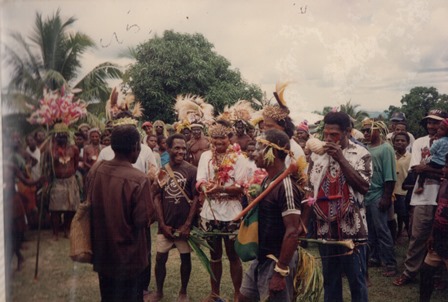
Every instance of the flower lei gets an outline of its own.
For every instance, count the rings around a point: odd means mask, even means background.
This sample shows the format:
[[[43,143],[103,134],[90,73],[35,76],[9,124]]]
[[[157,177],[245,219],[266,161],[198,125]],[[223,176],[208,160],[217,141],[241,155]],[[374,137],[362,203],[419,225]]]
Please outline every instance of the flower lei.
[[[229,145],[220,164],[218,161],[218,154],[215,148],[212,148],[212,161],[211,161],[215,174],[215,178],[219,183],[223,184],[227,183],[230,179],[230,171],[234,170],[234,166],[241,152],[239,145],[235,144],[236,145]]]
[[[261,186],[263,182],[264,179],[266,178],[267,174],[266,170],[259,168],[254,172],[253,176],[248,183],[244,185],[244,188],[246,196],[248,196],[250,200],[254,199],[262,192],[262,188]]]

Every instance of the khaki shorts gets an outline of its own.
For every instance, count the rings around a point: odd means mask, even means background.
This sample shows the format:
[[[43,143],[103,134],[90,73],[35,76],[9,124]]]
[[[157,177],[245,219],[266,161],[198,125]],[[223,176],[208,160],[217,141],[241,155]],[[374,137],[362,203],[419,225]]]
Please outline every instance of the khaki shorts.
[[[184,254],[191,253],[191,249],[187,241],[186,240],[178,239],[175,240],[166,238],[163,234],[157,234],[157,247],[156,249],[157,253],[168,253],[172,248],[176,247],[178,250],[180,254]]]

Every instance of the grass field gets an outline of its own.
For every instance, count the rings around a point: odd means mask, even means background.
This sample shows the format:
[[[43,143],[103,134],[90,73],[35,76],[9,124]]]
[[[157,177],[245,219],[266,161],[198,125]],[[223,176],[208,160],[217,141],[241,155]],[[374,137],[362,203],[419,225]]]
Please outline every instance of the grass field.
[[[26,259],[25,266],[22,271],[14,273],[10,287],[13,301],[21,302],[26,301],[46,302],[51,301],[100,301],[97,275],[89,264],[81,264],[72,262],[68,256],[69,250],[69,240],[62,238],[57,241],[52,241],[50,230],[44,230],[41,235],[41,244],[38,279],[34,280],[37,232],[33,231],[28,231],[23,253]],[[393,279],[382,277],[380,268],[369,269],[372,284],[369,290],[369,301],[412,302],[418,301],[418,283],[398,288],[391,283]],[[208,274],[199,262],[195,255],[193,255],[193,269],[188,291],[191,301],[201,301],[210,291]],[[171,250],[167,266],[167,276],[164,289],[165,293],[164,301],[176,301],[180,285],[179,271],[180,263],[179,255],[176,250]],[[228,263],[224,258],[224,270],[222,283],[221,296],[226,299],[230,299],[234,293],[229,274]],[[403,237],[396,249],[398,263],[401,272],[403,260],[407,243]],[[441,291],[434,291],[432,301],[448,301],[448,289]],[[154,225],[152,229],[153,245],[153,260],[155,256],[154,241],[156,229]],[[344,296],[346,301],[351,301],[345,282]],[[154,277],[152,277],[150,288],[154,289]],[[315,255],[316,249],[311,248],[311,252]],[[13,265],[17,264],[15,257]],[[249,267],[246,262],[243,267]]]

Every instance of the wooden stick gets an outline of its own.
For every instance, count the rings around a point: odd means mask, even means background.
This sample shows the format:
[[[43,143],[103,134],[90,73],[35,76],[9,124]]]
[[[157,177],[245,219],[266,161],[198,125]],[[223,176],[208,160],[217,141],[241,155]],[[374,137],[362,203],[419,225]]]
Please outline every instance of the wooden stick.
[[[237,221],[241,219],[243,217],[263,199],[267,194],[271,192],[273,188],[275,188],[278,184],[282,182],[282,180],[295,171],[297,171],[297,165],[295,161],[293,160],[287,169],[284,170],[274,181],[270,183],[266,189],[258,196],[244,209],[233,219],[233,221]]]
[[[34,277],[34,281],[38,281],[38,274],[39,254],[40,250],[41,232],[41,228],[43,211],[44,205],[43,207],[44,202],[45,192],[44,193],[45,186],[44,185],[41,189],[40,202],[40,206],[38,214],[38,225],[37,238],[36,255],[35,266]],[[50,186],[50,184],[47,185]],[[50,190],[47,188],[46,188],[46,189]]]

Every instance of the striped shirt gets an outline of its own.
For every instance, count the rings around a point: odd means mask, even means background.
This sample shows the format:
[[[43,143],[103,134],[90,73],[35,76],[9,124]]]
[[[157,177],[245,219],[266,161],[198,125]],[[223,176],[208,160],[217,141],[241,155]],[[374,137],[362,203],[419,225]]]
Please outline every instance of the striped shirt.
[[[259,204],[259,262],[261,263],[266,260],[266,255],[271,254],[279,257],[285,231],[285,227],[283,221],[284,216],[293,214],[300,215],[300,203],[302,199],[302,194],[294,183],[290,177],[286,177],[283,181],[272,190]]]

